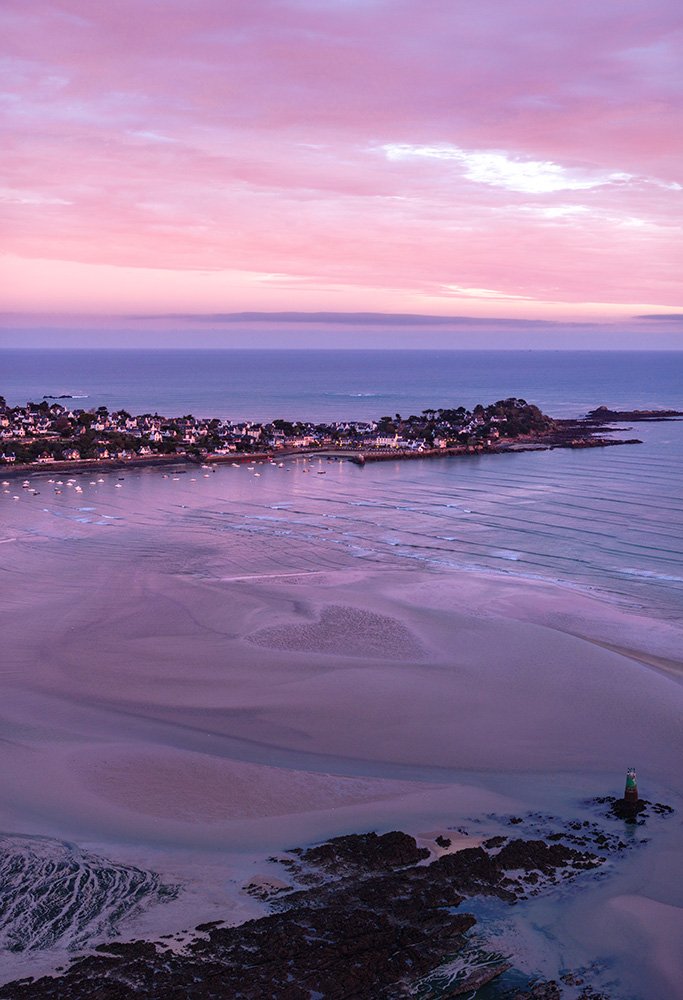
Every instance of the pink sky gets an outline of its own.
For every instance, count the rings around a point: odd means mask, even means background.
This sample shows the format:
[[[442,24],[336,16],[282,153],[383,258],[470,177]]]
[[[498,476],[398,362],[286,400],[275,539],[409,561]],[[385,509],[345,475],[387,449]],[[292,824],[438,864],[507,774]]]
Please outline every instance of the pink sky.
[[[612,322],[643,314],[681,311],[683,167],[681,89],[683,17],[677,0],[326,0],[4,0],[0,21],[4,47],[2,101],[5,134],[0,193],[4,255],[0,260],[0,309],[21,314],[101,314],[294,310],[365,311]]]

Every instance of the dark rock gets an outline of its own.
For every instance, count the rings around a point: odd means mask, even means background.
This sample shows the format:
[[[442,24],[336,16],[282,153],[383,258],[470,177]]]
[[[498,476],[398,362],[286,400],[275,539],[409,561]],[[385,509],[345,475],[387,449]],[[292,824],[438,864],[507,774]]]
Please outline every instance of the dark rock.
[[[620,420],[626,420],[631,422],[642,421],[651,421],[666,420],[683,417],[683,412],[674,410],[614,410],[603,405],[587,413],[586,420],[598,423],[605,423]]]
[[[444,849],[449,848],[452,842],[451,839],[445,837],[440,835],[435,838],[435,843],[440,847]]]
[[[539,870],[544,873],[549,873],[553,871],[570,865],[575,868],[594,867],[602,863],[602,859],[586,852],[579,852],[560,844],[547,845],[544,841],[538,840],[529,841],[513,840],[503,847],[495,858],[496,863],[503,868],[510,869]]]
[[[414,837],[399,831],[394,831],[382,835],[372,832],[359,835],[351,835],[334,838],[322,844],[301,852],[300,857],[302,861],[327,870],[347,872],[354,869],[365,871],[390,870],[397,867],[412,865],[429,857],[429,851],[424,848],[418,848]]]
[[[557,982],[553,981],[535,984],[527,991],[518,993],[514,995],[514,1000],[561,1000],[561,991]]]
[[[454,997],[472,993],[499,976],[511,967],[510,963],[501,963],[494,966],[485,966],[477,969],[463,980],[457,983],[457,985],[448,987],[447,997]]]
[[[636,823],[637,819],[640,814],[646,813],[648,803],[644,800],[633,802],[622,799],[615,799],[611,804],[610,809],[613,815],[617,818],[629,823]]]
[[[494,836],[483,842],[483,846],[488,849],[495,849],[502,846],[506,842],[508,838],[503,836]]]
[[[559,844],[519,840],[509,841],[494,858],[480,847],[445,855],[429,865],[416,865],[428,853],[418,848],[413,838],[397,832],[378,837],[374,834],[338,838],[301,853],[301,860],[344,871],[344,875],[315,888],[294,892],[273,902],[278,911],[235,927],[216,926],[217,921],[198,926],[207,936],[198,937],[179,954],[143,941],[102,945],[96,953],[76,960],[64,975],[0,986],[0,1000],[228,1000],[306,1000],[315,994],[330,1000],[395,1000],[462,950],[466,934],[477,922],[471,914],[454,912],[466,894],[489,894],[512,903],[524,895],[524,887],[508,878],[508,870],[541,871],[547,884],[576,875],[578,870],[603,860]],[[472,991],[508,968],[503,962],[493,968],[474,970],[470,980],[453,988],[450,995]],[[529,997],[551,999],[557,994],[534,992]]]

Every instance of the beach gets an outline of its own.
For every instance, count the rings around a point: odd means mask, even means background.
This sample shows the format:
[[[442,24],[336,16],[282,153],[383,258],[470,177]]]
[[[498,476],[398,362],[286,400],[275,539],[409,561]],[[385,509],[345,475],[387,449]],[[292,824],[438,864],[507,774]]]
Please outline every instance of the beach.
[[[676,3],[440,3],[321,0],[10,3],[0,9],[6,47],[2,104],[12,138],[3,157],[0,364],[0,1000],[683,1000],[683,310],[680,285],[681,107],[675,93],[682,23]]]
[[[331,555],[310,542],[266,534],[214,533],[200,517],[176,525],[134,499],[135,525],[95,531],[90,517],[60,521],[57,531],[38,533],[23,510],[1,550],[7,580],[4,614],[2,828],[10,833],[67,842],[111,861],[157,873],[164,884],[181,887],[171,901],[153,899],[115,924],[124,937],[177,932],[214,918],[237,922],[264,910],[243,888],[253,877],[273,878],[265,859],[277,852],[344,833],[401,829],[415,835],[461,828],[474,838],[483,817],[542,809],[570,817],[594,796],[620,793],[626,767],[636,763],[649,797],[680,807],[681,632],[677,623],[623,608],[606,596],[539,581],[408,565],[367,565],[345,551]],[[606,946],[627,981],[660,985],[641,996],[661,996],[683,977],[674,946],[683,901],[662,858],[672,855],[681,829],[675,817],[661,836],[659,858],[630,859],[610,880],[580,892],[551,915],[580,954],[601,950],[603,920],[622,929]],[[6,963],[6,977],[53,968],[70,940],[68,932],[51,950],[18,953]],[[635,964],[628,948],[646,929],[652,944]],[[531,966],[553,961],[531,947]]]

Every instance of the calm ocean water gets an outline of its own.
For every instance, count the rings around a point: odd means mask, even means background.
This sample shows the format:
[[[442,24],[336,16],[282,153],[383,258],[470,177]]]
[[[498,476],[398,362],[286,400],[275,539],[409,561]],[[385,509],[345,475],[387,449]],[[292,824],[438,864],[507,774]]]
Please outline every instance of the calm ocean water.
[[[644,445],[601,450],[549,452],[376,464],[359,469],[347,463],[324,464],[325,477],[303,473],[304,463],[293,464],[291,474],[265,466],[257,480],[243,470],[223,468],[208,481],[163,480],[158,472],[127,473],[125,495],[108,482],[97,487],[97,500],[76,500],[67,494],[53,497],[41,492],[43,527],[46,511],[93,525],[93,532],[115,524],[120,529],[140,518],[186,518],[210,531],[270,535],[279,547],[312,541],[322,564],[333,565],[336,552],[371,561],[493,571],[554,580],[607,592],[630,605],[644,607],[669,618],[683,612],[683,422],[640,424],[628,435],[643,438]],[[78,405],[124,407],[133,412],[153,411],[261,419],[278,416],[316,419],[367,418],[400,411],[404,416],[431,406],[472,405],[511,395],[522,396],[555,415],[576,415],[602,403],[624,408],[683,407],[683,353],[496,352],[0,351],[0,391],[13,404],[51,394],[83,394]],[[0,517],[9,514],[8,504],[1,505]]]
[[[317,420],[357,417],[363,419],[399,412],[406,416],[430,406],[469,406],[507,396],[521,396],[557,415],[575,415],[602,403],[625,407],[683,406],[683,352],[654,352],[332,351],[171,350],[167,351],[0,350],[0,390],[13,405],[48,394],[75,394],[86,396],[78,405],[122,407],[136,413],[154,410],[171,415],[188,414],[238,419],[299,418]]]

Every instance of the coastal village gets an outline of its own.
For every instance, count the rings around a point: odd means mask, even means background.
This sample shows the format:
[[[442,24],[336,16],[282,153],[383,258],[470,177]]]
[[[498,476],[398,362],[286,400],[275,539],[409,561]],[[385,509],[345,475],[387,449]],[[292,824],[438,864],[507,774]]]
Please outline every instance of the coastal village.
[[[346,421],[318,423],[278,419],[268,422],[222,420],[190,416],[170,417],[154,414],[133,415],[122,409],[111,412],[103,406],[87,410],[49,399],[10,408],[0,396],[0,462],[7,465],[44,465],[60,462],[149,460],[163,456],[204,460],[218,460],[233,456],[334,449],[342,453],[422,454],[448,450],[477,451],[530,434],[544,434],[556,429],[556,422],[523,399],[509,399],[472,409],[428,409],[404,418],[399,413],[372,421]]]

